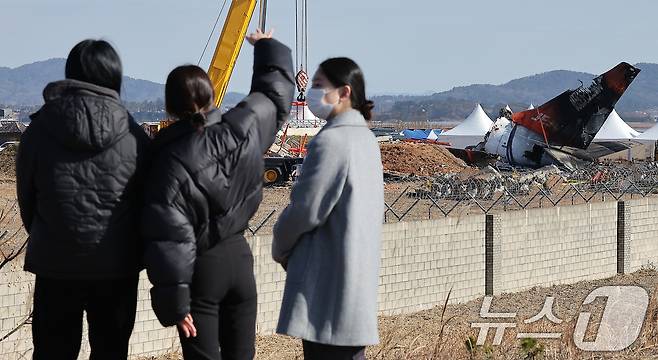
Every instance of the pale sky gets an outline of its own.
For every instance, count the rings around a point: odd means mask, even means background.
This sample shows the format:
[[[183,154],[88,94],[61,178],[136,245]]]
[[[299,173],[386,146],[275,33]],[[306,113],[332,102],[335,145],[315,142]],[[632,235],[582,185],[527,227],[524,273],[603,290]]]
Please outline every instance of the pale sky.
[[[564,0],[542,1],[501,0],[455,1],[423,0],[309,0],[309,66],[313,69],[322,60],[332,56],[348,56],[357,61],[365,71],[369,93],[423,93],[447,90],[455,86],[477,83],[502,83],[512,79],[550,70],[562,69],[600,73],[621,61],[658,63],[658,0]],[[121,54],[125,75],[163,83],[172,67],[186,63],[197,63],[223,0],[1,0],[0,65],[11,67],[55,57],[65,57],[76,42],[89,37],[109,40]],[[268,27],[274,27],[277,38],[294,48],[294,0],[269,0]],[[251,48],[245,45],[228,90],[246,92],[250,82]],[[221,27],[221,21],[202,66],[206,68]]]

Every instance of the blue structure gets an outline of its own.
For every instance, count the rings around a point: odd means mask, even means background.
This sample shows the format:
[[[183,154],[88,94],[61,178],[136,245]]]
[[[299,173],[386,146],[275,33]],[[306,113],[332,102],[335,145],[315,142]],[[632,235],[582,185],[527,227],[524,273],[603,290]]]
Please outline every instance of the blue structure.
[[[443,131],[439,129],[419,130],[417,130],[407,129],[402,131],[401,135],[406,139],[413,140],[425,140],[429,138],[432,132],[437,135],[441,133]]]

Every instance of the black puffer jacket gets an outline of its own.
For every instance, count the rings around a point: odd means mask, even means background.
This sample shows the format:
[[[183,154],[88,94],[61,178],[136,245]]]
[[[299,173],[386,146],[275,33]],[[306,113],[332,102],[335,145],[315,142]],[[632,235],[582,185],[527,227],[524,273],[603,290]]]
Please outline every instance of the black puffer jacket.
[[[217,108],[208,113],[205,127],[197,131],[189,121],[179,121],[159,133],[153,144],[154,159],[148,178],[142,222],[143,236],[146,242],[145,263],[150,281],[154,286],[151,291],[152,307],[163,326],[174,325],[190,311],[190,287],[196,257],[215,244],[242,237],[250,219],[257,210],[262,198],[263,155],[274,141],[276,133],[289,114],[294,90],[290,49],[273,39],[262,39],[255,44],[253,77],[250,95],[234,108],[222,115]]]
[[[17,157],[17,193],[23,222],[29,236],[25,265],[25,270],[47,277],[70,279],[99,279],[116,278],[136,275],[140,267],[140,244],[138,226],[140,179],[138,169],[145,158],[149,139],[121,104],[118,93],[110,89],[74,80],[64,80],[49,84],[44,91],[45,106],[31,116],[32,122],[22,136]]]

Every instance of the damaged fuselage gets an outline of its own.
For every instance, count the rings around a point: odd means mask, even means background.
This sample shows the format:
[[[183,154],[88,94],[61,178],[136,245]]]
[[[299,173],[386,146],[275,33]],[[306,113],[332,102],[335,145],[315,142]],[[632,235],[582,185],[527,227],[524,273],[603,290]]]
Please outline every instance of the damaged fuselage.
[[[622,150],[618,143],[598,143],[590,148],[592,140],[612,111],[617,102],[641,70],[623,62],[607,72],[595,78],[590,86],[566,91],[539,107],[516,113],[512,113],[505,109],[501,110],[501,114],[485,137],[473,150],[499,155],[502,160],[510,164],[531,167],[539,167],[556,163],[566,165],[592,160],[602,155]]]

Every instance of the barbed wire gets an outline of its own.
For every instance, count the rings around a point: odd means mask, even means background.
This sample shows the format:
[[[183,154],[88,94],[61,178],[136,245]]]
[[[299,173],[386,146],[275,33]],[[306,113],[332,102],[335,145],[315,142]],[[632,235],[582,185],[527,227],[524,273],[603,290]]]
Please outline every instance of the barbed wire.
[[[412,177],[388,176],[385,194],[385,222],[425,220],[451,216],[463,216],[471,214],[490,214],[508,211],[608,201],[615,201],[640,198],[658,194],[658,164],[650,162],[622,164],[596,164],[574,171],[564,171],[552,165],[538,170],[510,169],[504,171],[491,167],[454,174],[442,174],[431,177]],[[269,234],[279,214],[289,202],[290,186],[265,188],[263,203],[250,224],[249,232],[253,235]]]

